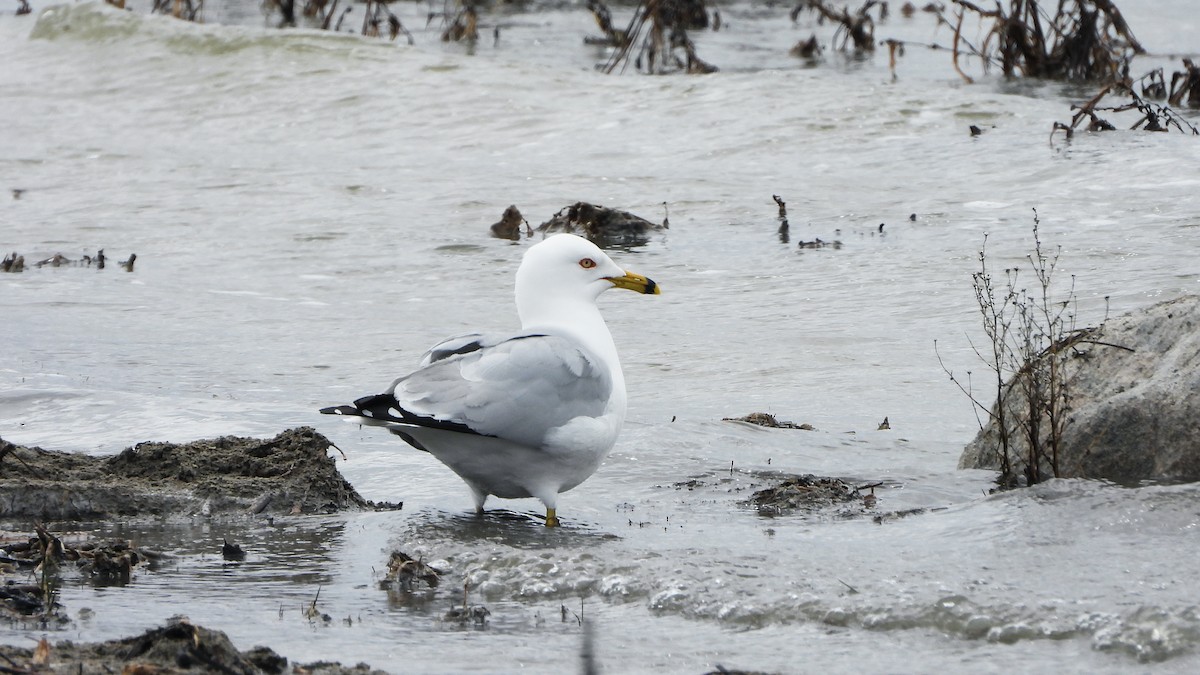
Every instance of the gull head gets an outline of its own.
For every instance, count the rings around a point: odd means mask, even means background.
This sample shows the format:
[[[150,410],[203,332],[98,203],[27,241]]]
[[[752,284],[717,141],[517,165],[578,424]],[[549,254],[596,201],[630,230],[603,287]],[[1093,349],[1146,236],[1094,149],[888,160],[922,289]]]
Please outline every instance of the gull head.
[[[649,278],[624,270],[596,245],[584,238],[569,234],[558,234],[550,237],[530,248],[525,254],[516,276],[516,301],[523,323],[561,310],[566,306],[585,302],[593,304],[600,294],[612,288],[621,288],[645,294],[660,294],[659,286]]]

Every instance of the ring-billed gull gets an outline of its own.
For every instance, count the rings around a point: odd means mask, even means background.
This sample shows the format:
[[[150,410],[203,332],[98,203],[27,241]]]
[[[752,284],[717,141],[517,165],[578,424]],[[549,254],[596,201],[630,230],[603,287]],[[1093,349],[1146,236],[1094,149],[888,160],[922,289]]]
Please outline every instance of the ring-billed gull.
[[[578,485],[595,472],[616,441],[626,415],[626,390],[616,347],[596,304],[599,295],[610,288],[623,288],[645,294],[659,294],[659,286],[646,277],[623,270],[593,243],[572,234],[554,235],[528,249],[516,274],[515,295],[522,330],[500,335],[465,334],[444,340],[425,353],[416,371],[396,379],[385,393],[359,398],[354,404],[324,408],[319,412],[352,417],[356,422],[385,427],[418,449],[428,451],[460,476],[472,490],[478,513],[489,495],[505,498],[537,497],[546,505],[546,526],[557,526],[556,496]]]

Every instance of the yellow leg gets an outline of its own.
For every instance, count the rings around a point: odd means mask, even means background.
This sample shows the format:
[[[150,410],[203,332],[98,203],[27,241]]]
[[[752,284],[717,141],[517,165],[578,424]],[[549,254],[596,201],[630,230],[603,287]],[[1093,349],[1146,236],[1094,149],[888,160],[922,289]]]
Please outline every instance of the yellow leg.
[[[558,519],[556,515],[556,510],[553,508],[547,508],[546,513],[545,527],[558,527],[560,524]]]

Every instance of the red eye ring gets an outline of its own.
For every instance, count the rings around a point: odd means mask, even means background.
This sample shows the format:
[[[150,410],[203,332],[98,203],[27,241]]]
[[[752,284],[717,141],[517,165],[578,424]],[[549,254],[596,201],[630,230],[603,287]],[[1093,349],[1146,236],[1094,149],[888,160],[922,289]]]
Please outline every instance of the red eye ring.
[[[584,258],[579,261],[580,266],[585,269],[590,269],[596,267],[596,263],[593,259],[589,258]]]

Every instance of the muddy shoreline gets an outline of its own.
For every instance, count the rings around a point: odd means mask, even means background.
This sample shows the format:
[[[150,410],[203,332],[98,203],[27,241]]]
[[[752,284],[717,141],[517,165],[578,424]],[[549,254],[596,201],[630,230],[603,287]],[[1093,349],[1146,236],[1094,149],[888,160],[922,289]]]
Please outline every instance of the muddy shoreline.
[[[71,521],[145,517],[170,518],[321,514],[377,508],[400,508],[398,504],[375,504],[364,499],[339,473],[330,452],[336,451],[331,441],[308,426],[287,430],[270,439],[227,436],[184,444],[141,442],[113,456],[101,457],[18,446],[0,439],[0,521]]]

